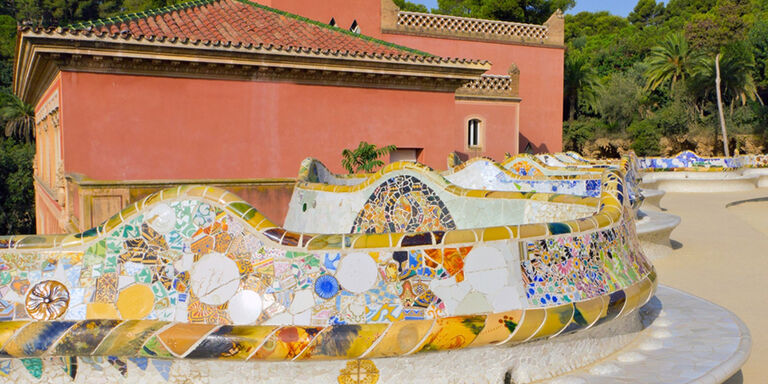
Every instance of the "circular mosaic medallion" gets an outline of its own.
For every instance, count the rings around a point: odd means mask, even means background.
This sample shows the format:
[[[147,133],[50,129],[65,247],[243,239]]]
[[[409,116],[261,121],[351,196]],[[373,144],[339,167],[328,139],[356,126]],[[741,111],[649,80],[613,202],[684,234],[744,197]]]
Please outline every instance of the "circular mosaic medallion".
[[[244,290],[237,293],[229,302],[228,307],[228,311],[233,324],[242,325],[252,323],[258,319],[262,312],[263,302],[260,295],[256,292],[251,290]]]
[[[192,291],[198,296],[201,302],[211,305],[222,305],[235,295],[239,286],[240,279],[239,270],[236,263],[231,259],[222,254],[216,253],[211,253],[204,256],[193,265],[190,275],[190,283]]]
[[[154,294],[149,286],[144,284],[134,284],[120,291],[117,301],[117,307],[123,319],[142,319],[151,313],[154,305]]]
[[[67,289],[62,283],[52,280],[46,280],[37,284],[30,289],[27,295],[25,304],[28,314],[33,318],[37,320],[53,320],[58,318],[64,314],[68,308],[70,295]]]
[[[314,289],[315,293],[320,297],[324,299],[329,299],[335,296],[339,291],[339,284],[335,277],[326,274],[321,276],[317,278],[315,282]]]
[[[336,277],[340,285],[345,289],[354,293],[360,293],[373,288],[376,283],[378,274],[378,270],[376,262],[371,256],[366,253],[352,253],[342,258],[336,273]]]

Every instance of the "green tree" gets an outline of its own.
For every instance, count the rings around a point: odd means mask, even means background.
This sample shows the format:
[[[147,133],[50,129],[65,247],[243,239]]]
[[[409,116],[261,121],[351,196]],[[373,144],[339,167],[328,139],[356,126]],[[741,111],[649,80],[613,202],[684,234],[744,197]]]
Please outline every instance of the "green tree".
[[[629,14],[627,19],[633,24],[644,26],[658,23],[664,15],[665,10],[664,3],[658,3],[654,0],[639,0],[633,11]]]
[[[763,97],[768,96],[768,21],[764,20],[760,20],[753,25],[748,35],[748,42],[751,47],[754,58],[755,65],[754,78],[756,86]]]
[[[734,108],[737,104],[744,105],[750,100],[755,100],[757,91],[753,76],[755,64],[750,48],[745,42],[736,42],[723,47],[720,60],[720,70],[722,97],[724,102],[729,105],[730,114],[733,114]],[[716,91],[715,87],[716,75],[715,59],[711,57],[706,59],[703,64],[692,79],[691,89],[693,94],[703,101],[714,101]]]
[[[393,145],[390,145],[378,148],[374,145],[361,140],[357,149],[344,149],[342,153],[342,164],[347,171],[351,174],[359,172],[369,173],[384,165],[383,161],[379,160],[380,157],[385,156],[397,148]]]
[[[394,0],[394,2],[400,9],[404,11],[417,12],[425,13],[429,12],[426,6],[420,4],[416,4],[406,0]]]
[[[626,72],[618,72],[612,75],[602,88],[598,91],[597,100],[598,110],[606,122],[619,131],[623,131],[637,118],[648,116],[647,108],[648,98],[648,93],[643,87],[641,75],[632,71]]]
[[[749,30],[748,25],[744,17],[750,8],[747,0],[728,0],[726,1],[720,1],[716,7],[705,14],[699,14],[692,16],[691,20],[685,25],[685,33],[687,38],[694,48],[703,50],[714,55],[722,47],[731,43],[745,39]]]
[[[568,51],[565,58],[564,75],[564,98],[565,112],[569,121],[573,121],[579,111],[597,110],[597,95],[601,85],[596,72],[584,55],[577,52]]]
[[[628,132],[632,140],[631,148],[635,151],[638,156],[656,156],[660,154],[661,150],[659,141],[660,137],[658,126],[650,119],[636,121],[628,128]]]
[[[433,12],[462,17],[468,17],[517,22],[539,24],[544,22],[558,9],[565,11],[575,6],[575,0],[438,0],[438,8]]]
[[[0,111],[0,116],[5,122],[5,135],[9,137],[14,137],[25,140],[27,142],[31,142],[35,135],[34,116],[35,114],[33,105],[28,104],[13,94],[5,95]]]
[[[33,184],[33,170],[34,144],[21,142],[11,138],[0,138],[0,235],[35,233],[34,189]]]
[[[671,88],[674,89],[678,81],[683,81],[698,71],[703,62],[703,58],[699,52],[690,49],[688,42],[682,34],[677,33],[669,35],[657,46],[652,48],[646,62],[648,67],[645,74],[647,79],[646,88],[652,90],[667,82],[671,82]]]

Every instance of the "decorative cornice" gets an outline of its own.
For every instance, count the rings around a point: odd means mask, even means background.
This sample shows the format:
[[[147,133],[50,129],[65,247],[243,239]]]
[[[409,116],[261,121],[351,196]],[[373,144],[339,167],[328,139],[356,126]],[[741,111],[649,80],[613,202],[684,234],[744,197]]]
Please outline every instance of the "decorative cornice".
[[[70,173],[65,176],[68,181],[82,188],[129,188],[168,187],[180,185],[209,185],[224,186],[228,187],[246,185],[290,185],[295,184],[296,178],[270,178],[248,179],[171,179],[149,180],[132,180],[128,181],[120,180],[95,180],[78,173]]]
[[[403,11],[399,10],[391,0],[382,0],[382,32],[387,33],[437,37],[466,40],[484,41],[564,48],[564,18],[560,9],[555,13],[542,25],[509,22],[434,14]]]
[[[38,125],[49,116],[57,112],[59,108],[59,91],[55,90],[51,95],[35,114],[35,121],[37,125]],[[58,125],[58,117],[56,116],[56,121],[54,124]]]
[[[490,68],[488,61],[482,61],[411,55],[378,55],[361,52],[337,51],[191,40],[159,38],[60,29],[26,29],[21,31],[14,71],[14,92],[28,102],[37,102],[50,80],[59,70],[183,77],[236,79],[262,81],[288,81],[302,83],[452,92],[466,82],[475,79]]]
[[[480,79],[471,81],[456,90],[456,99],[461,100],[496,101],[517,102],[521,101],[519,94],[519,88],[518,74],[504,75],[482,75]]]

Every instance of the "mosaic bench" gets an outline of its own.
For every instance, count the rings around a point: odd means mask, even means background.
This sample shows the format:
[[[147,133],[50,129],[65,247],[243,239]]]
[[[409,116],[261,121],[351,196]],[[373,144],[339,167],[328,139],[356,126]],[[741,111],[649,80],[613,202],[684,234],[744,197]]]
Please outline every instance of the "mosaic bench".
[[[393,383],[415,381],[500,382],[509,378],[519,384],[545,379],[603,359],[639,338],[649,312],[637,310],[654,295],[657,283],[654,268],[639,249],[622,171],[604,170],[600,194],[597,198],[538,193],[478,191],[459,188],[416,164],[396,163],[367,178],[338,177],[310,164],[302,173],[295,197],[315,192],[314,200],[293,199],[290,208],[308,216],[331,200],[324,197],[346,193],[345,204],[361,197],[351,221],[331,220],[337,229],[319,235],[278,227],[236,196],[215,187],[187,186],[165,190],[139,201],[92,230],[72,235],[0,237],[0,382],[6,375],[11,382],[110,382],[126,377],[137,382],[284,382]],[[498,215],[485,225],[457,216],[491,212],[499,207],[510,216]],[[336,206],[339,218],[347,218],[348,205]],[[744,361],[731,359],[734,368]]]
[[[596,196],[600,194],[600,185],[597,178],[605,168],[619,169],[625,173],[631,205],[638,216],[637,225],[637,234],[642,248],[647,257],[653,260],[668,255],[672,249],[670,234],[680,223],[680,217],[664,213],[647,213],[639,210],[640,205],[658,204],[664,191],[638,189],[639,175],[636,156],[631,152],[621,159],[604,161],[584,160],[573,159],[573,163],[579,162],[581,174],[571,175],[572,174],[560,175],[556,172],[575,170],[571,165],[556,167],[538,163],[527,156],[517,157],[517,164],[531,162],[531,170],[534,166],[549,170],[548,175],[540,174],[529,176],[523,176],[512,174],[502,166],[486,158],[474,158],[464,163],[460,163],[442,174],[448,180],[459,187],[487,190],[506,191],[522,189],[519,185],[524,183],[524,190],[537,192],[570,194],[584,196]],[[600,168],[588,168],[593,162],[598,164]],[[646,203],[646,196],[650,196],[650,201]]]
[[[643,186],[670,192],[723,192],[746,191],[756,188],[763,175],[768,176],[768,172],[758,168],[747,168],[755,165],[756,156],[716,157],[701,157],[690,151],[685,151],[671,158],[657,157],[640,158],[640,168],[643,175]]]

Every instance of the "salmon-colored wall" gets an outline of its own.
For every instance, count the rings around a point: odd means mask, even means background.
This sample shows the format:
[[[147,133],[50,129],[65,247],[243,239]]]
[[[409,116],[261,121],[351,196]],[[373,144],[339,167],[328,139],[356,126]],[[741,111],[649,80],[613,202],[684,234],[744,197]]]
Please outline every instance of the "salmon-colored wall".
[[[61,90],[66,106],[62,111],[66,125],[63,129],[65,169],[67,173],[77,172],[98,180],[185,179],[209,179],[295,177],[302,159],[311,156],[325,162],[334,172],[342,172],[341,153],[343,149],[356,147],[363,140],[379,145],[393,144],[403,148],[425,148],[420,159],[430,166],[443,169],[449,151],[464,151],[465,117],[479,114],[484,120],[489,148],[485,155],[500,159],[517,136],[515,103],[473,103],[457,102],[453,93],[411,91],[244,81],[229,81],[68,72],[63,72]]]
[[[488,60],[493,64],[489,74],[507,74],[512,62],[520,69],[519,93],[522,100],[520,108],[520,152],[530,142],[534,152],[557,152],[562,150],[562,114],[564,53],[564,49],[461,40],[385,34],[384,39],[388,41],[414,48],[421,49],[440,56]],[[507,148],[507,152],[514,152],[515,148]]]
[[[340,28],[349,29],[353,21],[357,21],[363,35],[381,38],[381,0],[259,0],[258,3],[325,23],[329,23],[332,17]]]
[[[494,64],[488,73],[506,75],[511,64],[516,64],[520,70],[520,94],[522,101],[520,117],[520,152],[530,141],[533,152],[556,152],[562,150],[562,117],[564,49],[478,41],[381,33],[381,0],[326,0],[320,1],[298,0],[265,0],[264,4],[326,23],[334,16],[338,27],[348,28],[352,21],[357,19],[363,34],[408,47],[425,51],[439,56],[487,60]],[[515,152],[518,148],[507,148],[507,152]]]

